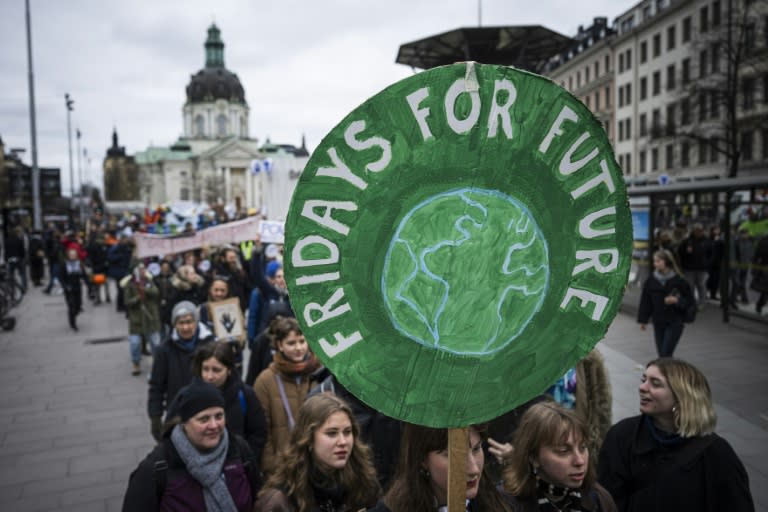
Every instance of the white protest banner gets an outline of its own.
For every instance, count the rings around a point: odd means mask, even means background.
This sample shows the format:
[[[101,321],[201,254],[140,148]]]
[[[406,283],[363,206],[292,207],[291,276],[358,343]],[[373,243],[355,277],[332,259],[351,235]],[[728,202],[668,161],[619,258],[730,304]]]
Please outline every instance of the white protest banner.
[[[284,244],[284,231],[285,227],[284,222],[274,221],[262,221],[259,226],[259,230],[261,237],[261,241],[264,243],[271,243]]]
[[[236,243],[246,240],[253,240],[260,231],[259,225],[262,221],[256,217],[250,217],[242,220],[225,224],[199,231],[192,235],[171,237],[141,233],[135,233],[134,237],[138,258],[143,258],[151,256],[161,256],[172,253],[178,253],[198,248],[204,245],[218,245],[226,243]]]

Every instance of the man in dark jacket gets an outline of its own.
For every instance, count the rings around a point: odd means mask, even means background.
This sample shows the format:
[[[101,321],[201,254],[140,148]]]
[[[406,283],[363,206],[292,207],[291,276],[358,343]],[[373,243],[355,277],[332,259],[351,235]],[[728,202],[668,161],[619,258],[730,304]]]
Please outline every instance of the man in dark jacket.
[[[195,350],[201,344],[212,342],[215,338],[212,332],[203,324],[198,321],[198,309],[196,305],[187,301],[182,301],[175,305],[172,311],[172,321],[173,329],[169,337],[156,351],[149,382],[148,401],[148,414],[150,418],[152,435],[158,442],[161,438],[162,424],[162,418],[166,409],[179,390],[191,382],[192,378],[192,372],[191,365]]]
[[[133,248],[133,243],[131,238],[125,234],[121,234],[118,243],[113,245],[108,252],[107,257],[108,264],[107,275],[110,279],[114,281],[117,291],[116,306],[117,312],[125,312],[124,295],[122,290],[119,284],[122,279],[130,273],[130,266]]]
[[[682,241],[678,249],[678,253],[680,265],[691,288],[697,295],[697,303],[701,309],[707,299],[707,291],[706,282],[708,273],[713,257],[713,246],[711,240],[709,240],[701,224],[695,224],[689,237]]]
[[[22,226],[16,226],[13,230],[12,234],[5,240],[5,259],[8,265],[9,276],[12,278],[16,272],[19,272],[22,289],[26,292],[27,286],[26,261],[26,240]]]

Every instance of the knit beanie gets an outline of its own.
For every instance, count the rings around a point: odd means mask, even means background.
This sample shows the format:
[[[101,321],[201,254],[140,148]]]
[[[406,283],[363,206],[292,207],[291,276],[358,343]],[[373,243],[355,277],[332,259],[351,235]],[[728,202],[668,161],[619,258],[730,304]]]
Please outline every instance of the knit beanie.
[[[272,260],[267,264],[266,269],[266,276],[270,278],[274,278],[278,270],[282,269],[282,264],[276,260]]]
[[[171,314],[172,325],[175,325],[178,318],[184,316],[188,315],[192,315],[197,324],[198,318],[198,310],[197,306],[193,303],[189,301],[181,301],[174,306]]]
[[[211,407],[219,407],[224,408],[225,404],[224,398],[220,390],[213,385],[199,380],[193,380],[193,382],[181,390],[179,394],[179,412],[182,422],[186,422],[200,412]]]

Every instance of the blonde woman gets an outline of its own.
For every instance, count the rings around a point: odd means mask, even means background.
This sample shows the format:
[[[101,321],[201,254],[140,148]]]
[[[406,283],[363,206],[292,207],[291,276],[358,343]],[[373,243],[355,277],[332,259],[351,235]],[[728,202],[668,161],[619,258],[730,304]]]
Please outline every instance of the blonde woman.
[[[609,430],[600,453],[598,469],[600,483],[611,493],[621,511],[692,512],[712,511],[749,512],[754,511],[746,470],[728,442],[715,433],[716,416],[708,383],[704,375],[692,365],[679,359],[659,358],[647,364],[639,389],[641,414],[621,421]]]

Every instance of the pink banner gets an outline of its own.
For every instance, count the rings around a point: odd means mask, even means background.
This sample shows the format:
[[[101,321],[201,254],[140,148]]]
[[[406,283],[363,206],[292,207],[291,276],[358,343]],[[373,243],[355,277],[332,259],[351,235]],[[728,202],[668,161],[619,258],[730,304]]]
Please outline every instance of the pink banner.
[[[171,237],[141,233],[134,233],[134,237],[138,258],[143,258],[151,256],[161,256],[171,253],[178,253],[198,248],[204,245],[220,245],[226,243],[236,243],[246,240],[253,240],[260,232],[260,226],[261,220],[255,217],[244,219],[199,231],[190,236],[181,236]]]

